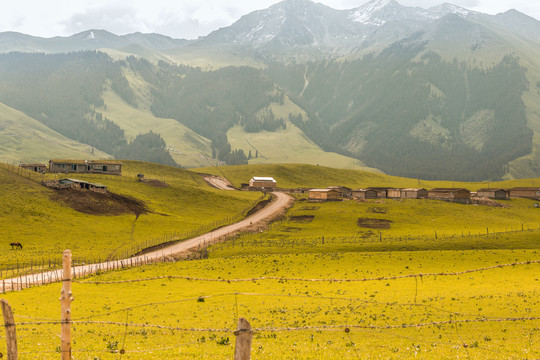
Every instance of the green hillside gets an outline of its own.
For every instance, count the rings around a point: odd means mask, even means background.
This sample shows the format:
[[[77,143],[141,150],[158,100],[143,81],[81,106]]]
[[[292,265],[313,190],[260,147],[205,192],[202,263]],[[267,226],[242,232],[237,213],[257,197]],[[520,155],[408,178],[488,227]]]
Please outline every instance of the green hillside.
[[[111,156],[88,145],[77,142],[62,135],[52,130],[43,124],[33,119],[21,112],[0,103],[0,160],[10,163],[13,162],[42,162],[44,163],[53,158],[70,158],[103,159],[110,158]]]
[[[66,193],[58,193],[28,179],[26,174],[19,175],[0,167],[0,186],[2,190],[2,200],[0,204],[0,236],[5,243],[0,253],[0,262],[6,265],[45,258],[57,259],[62,249],[70,249],[87,259],[93,259],[124,256],[131,254],[146,243],[154,244],[208,230],[213,226],[221,225],[247,210],[261,194],[256,193],[219,191],[209,186],[195,173],[177,168],[139,162],[123,161],[123,176],[110,176],[77,174],[77,178],[105,184],[110,192],[141,202],[147,212],[136,213],[115,198],[87,198],[87,192],[68,191],[76,198],[66,198]],[[144,174],[146,178],[158,180],[155,186],[137,181],[138,173]],[[21,251],[12,252],[7,245],[11,242],[21,242],[25,248]],[[83,209],[76,211],[73,207]]]
[[[104,106],[98,110],[125,131],[124,132],[127,140],[132,140],[136,135],[146,133],[150,131],[160,134],[165,141],[170,154],[175,161],[182,166],[187,168],[194,167],[207,166],[212,163],[211,156],[212,153],[209,140],[195,133],[176,120],[155,117],[145,106],[148,101],[144,96],[146,91],[149,91],[148,86],[140,79],[133,76],[128,77],[132,88],[136,89],[138,107],[134,107],[126,103],[123,99],[110,89],[106,90],[103,94]]]

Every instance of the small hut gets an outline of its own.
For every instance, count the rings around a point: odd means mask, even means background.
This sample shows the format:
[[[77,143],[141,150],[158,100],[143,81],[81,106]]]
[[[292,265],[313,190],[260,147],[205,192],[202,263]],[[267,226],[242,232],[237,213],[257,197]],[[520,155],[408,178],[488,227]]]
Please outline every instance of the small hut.
[[[375,190],[363,189],[355,189],[353,190],[352,191],[352,197],[355,199],[376,199],[377,197],[377,193]]]
[[[385,187],[370,187],[366,189],[376,191],[377,195],[377,198],[387,198],[387,190],[391,188]]]
[[[461,188],[435,188],[428,191],[428,198],[431,199],[441,200],[460,203],[470,203],[471,192],[469,190]]]
[[[339,191],[342,197],[345,197],[350,198],[352,195],[352,189],[349,188],[344,186],[328,186],[327,189],[334,189]]]
[[[334,189],[311,189],[308,193],[308,198],[309,200],[320,201],[336,201],[340,199],[341,198],[340,194],[341,194],[338,190]]]
[[[478,197],[482,197],[499,200],[504,200],[508,199],[509,195],[507,191],[503,189],[489,188],[483,188],[477,190],[477,195]]]
[[[386,197],[389,198],[401,198],[401,189],[392,188],[388,188],[386,192]]]
[[[426,189],[422,188],[406,188],[401,190],[401,198],[408,199],[418,199],[427,198],[428,196],[428,192]]]

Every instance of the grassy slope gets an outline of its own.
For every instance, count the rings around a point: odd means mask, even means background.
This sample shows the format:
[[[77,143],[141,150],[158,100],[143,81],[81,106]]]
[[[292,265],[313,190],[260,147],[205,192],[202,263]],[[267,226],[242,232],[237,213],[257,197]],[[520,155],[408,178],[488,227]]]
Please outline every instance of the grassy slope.
[[[126,349],[122,359],[207,358],[230,359],[234,351],[234,334],[238,316],[246,317],[254,328],[277,328],[342,325],[352,328],[349,334],[341,328],[328,331],[258,331],[253,336],[252,353],[253,359],[353,359],[364,358],[483,359],[540,358],[538,321],[468,323],[408,328],[401,325],[454,320],[525,317],[540,313],[539,290],[540,264],[531,264],[467,274],[463,276],[443,276],[360,282],[307,282],[288,281],[208,282],[167,279],[166,276],[186,276],[215,279],[249,278],[263,276],[334,279],[359,279],[423,273],[451,272],[535,259],[536,250],[481,251],[448,251],[303,254],[248,256],[162,264],[94,276],[91,280],[103,281],[163,277],[159,280],[107,285],[74,284],[72,290],[76,300],[72,306],[73,319],[107,322],[100,324],[75,324],[73,334],[73,354],[84,351],[85,358],[116,359],[119,354],[106,351]],[[17,322],[39,319],[59,319],[60,307],[58,300],[61,284],[55,284],[4,295],[15,310]],[[40,359],[55,359],[59,355],[53,351],[61,341],[51,334],[58,333],[60,324],[17,326],[19,352],[40,353]],[[120,325],[127,321],[131,323],[202,329],[232,329],[225,332],[197,331],[173,331],[147,327],[127,327]],[[355,328],[354,325],[380,327],[384,329]],[[1,342],[0,351],[5,354],[5,342]]]
[[[539,321],[469,323],[408,328],[401,325],[454,320],[529,317],[540,312],[538,287],[540,264],[522,265],[457,276],[430,276],[362,282],[309,282],[287,281],[209,282],[172,279],[166,276],[186,276],[215,279],[263,277],[290,277],[310,279],[364,279],[423,273],[454,272],[508,263],[538,260],[538,230],[486,237],[440,238],[442,234],[458,233],[465,227],[479,232],[488,227],[500,231],[505,226],[516,228],[522,222],[531,225],[539,220],[529,200],[511,200],[509,209],[469,206],[433,201],[389,201],[360,203],[351,201],[321,204],[297,203],[288,215],[316,215],[312,223],[298,223],[289,217],[262,234],[241,237],[231,246],[210,247],[210,259],[154,265],[93,276],[91,280],[106,281],[162,277],[151,281],[109,285],[73,284],[73,293],[77,300],[72,307],[73,318],[120,323],[151,324],[184,328],[235,329],[238,316],[245,316],[255,328],[345,325],[352,328],[349,334],[341,328],[334,331],[259,331],[253,336],[253,358],[356,359],[360,354],[367,358],[440,358],[502,359],[540,356]],[[119,356],[106,350],[126,349],[125,359],[147,359],[212,357],[218,359],[231,358],[235,337],[229,332],[193,331],[174,331],[140,327],[128,328],[111,324],[75,324],[73,350],[92,349],[88,355],[110,360]],[[110,186],[120,192],[146,198],[152,208],[174,219],[180,210],[191,219],[209,209],[198,209],[199,203],[208,207],[200,178],[188,171],[145,163],[125,162],[125,176],[131,177],[140,172],[172,184],[171,191],[148,189],[142,185],[110,180]],[[350,185],[377,180],[397,186],[416,181],[363,172],[302,165],[253,165],[220,168],[234,179],[241,181],[253,171],[271,170],[280,176],[278,181],[292,185],[303,181],[316,184],[340,180]],[[16,311],[16,321],[26,321],[30,318],[58,319],[60,283],[4,295]],[[331,243],[331,237],[359,235],[356,219],[364,216],[393,219],[391,229],[384,230],[384,236],[402,236],[406,233],[429,234],[429,239],[373,242],[354,247]],[[18,327],[20,352],[40,353],[42,359],[56,359],[59,340],[50,335],[58,331],[56,324]],[[0,171],[0,179],[14,187],[13,192],[30,197],[37,203],[47,201],[42,188]],[[3,208],[4,214],[22,214],[15,221],[37,218],[32,212],[45,212],[25,199]],[[49,202],[52,214],[46,214],[50,219],[60,215],[68,219],[68,224],[57,223],[58,231],[76,231],[75,215]],[[222,206],[224,201],[241,201],[224,196],[246,196],[250,193],[223,193],[210,191],[213,198],[212,208]],[[327,236],[327,246],[304,246],[301,238]],[[155,226],[171,226],[159,217],[143,216]],[[368,326],[397,326],[392,329],[355,329],[353,325]],[[274,247],[259,246],[252,241],[279,240]],[[26,229],[41,232],[42,220],[35,221]],[[371,211],[374,207],[387,209],[385,214]],[[100,217],[89,217],[84,224],[95,221]],[[433,239],[433,231],[439,231],[439,239]],[[104,246],[98,237],[94,247]],[[5,353],[5,343],[0,343],[0,352]],[[80,247],[74,250],[74,256],[85,249]]]
[[[296,188],[301,187],[312,188],[325,187],[335,185],[340,185],[352,188],[363,188],[371,186],[405,187],[423,187],[427,188],[444,187],[463,187],[473,191],[485,187],[502,187],[500,188],[523,186],[540,186],[540,179],[527,179],[496,182],[482,182],[474,183],[443,181],[429,181],[405,178],[357,170],[338,169],[321,166],[290,164],[272,164],[268,165],[247,165],[227,166],[195,169],[197,171],[211,173],[227,177],[235,187],[243,183],[248,183],[252,176],[273,176],[276,180],[279,187],[288,188]]]
[[[115,93],[109,89],[104,92],[103,97],[107,107],[99,109],[108,119],[114,122],[123,129],[128,140],[133,139],[136,135],[152,131],[160,134],[167,144],[171,155],[176,162],[184,167],[190,167],[207,166],[212,163],[209,159],[211,155],[210,141],[190,130],[176,120],[160,118],[153,116],[149,109],[150,104],[148,100],[149,92],[148,85],[132,73],[128,73],[126,77],[129,79],[131,86],[137,95],[137,102],[140,108],[134,108],[127,104]]]
[[[99,159],[110,158],[110,155],[95,149],[92,155],[92,147],[67,138],[52,130],[39,122],[12,108],[6,106],[0,103],[0,159],[9,162],[46,162],[52,158],[76,158]]]
[[[299,163],[317,165],[330,166],[338,168],[359,169],[376,171],[378,170],[369,168],[359,160],[334,153],[324,151],[304,134],[300,129],[288,121],[286,121],[286,129],[281,128],[274,132],[263,131],[256,133],[246,133],[241,126],[237,126],[229,130],[227,134],[230,143],[233,149],[243,149],[247,155],[250,150],[254,158],[257,150],[260,157],[249,160],[249,164],[290,163]],[[276,118],[288,119],[289,114],[296,115],[300,113],[305,117],[307,116],[300,108],[286,97],[283,105],[273,103],[270,107]]]
[[[197,175],[186,170],[144,163],[125,161],[123,169],[124,176],[107,176],[77,175],[77,178],[86,179],[106,184],[113,193],[131,196],[143,201],[152,212],[141,216],[137,220],[134,214],[128,214],[113,216],[98,216],[79,213],[51,199],[53,191],[29,180],[0,168],[0,185],[2,189],[2,200],[0,204],[0,236],[4,243],[0,252],[0,263],[5,264],[51,257],[57,258],[63,249],[72,249],[77,257],[96,258],[105,258],[111,255],[122,255],[134,245],[175,232],[181,234],[199,229],[240,213],[250,206],[259,195],[242,192],[224,192],[211,188]],[[137,173],[143,173],[148,178],[155,178],[166,182],[171,185],[166,188],[157,188],[135,181]],[[12,252],[7,245],[13,241],[19,241],[25,246],[23,251]]]

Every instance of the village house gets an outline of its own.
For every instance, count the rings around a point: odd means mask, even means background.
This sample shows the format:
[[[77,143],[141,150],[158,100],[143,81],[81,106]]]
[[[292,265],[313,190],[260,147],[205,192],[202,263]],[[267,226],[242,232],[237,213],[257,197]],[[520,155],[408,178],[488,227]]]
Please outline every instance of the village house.
[[[470,203],[471,192],[469,190],[461,188],[435,188],[428,191],[428,198],[431,199],[441,200],[467,204]]]
[[[392,188],[388,188],[386,192],[386,197],[389,198],[401,198],[401,189]]]
[[[428,196],[428,192],[426,189],[422,188],[406,188],[401,190],[401,198],[406,199],[418,199],[427,198]]]
[[[508,189],[506,190],[509,191],[509,197],[514,198],[527,198],[540,200],[540,188],[538,187],[518,187],[514,188]]]
[[[340,199],[341,198],[341,194],[338,190],[334,189],[311,189],[308,193],[308,198],[309,200],[320,201],[336,201]]]
[[[327,189],[334,189],[339,191],[342,197],[350,198],[352,195],[352,191],[350,188],[343,186],[328,186]]]
[[[56,173],[95,173],[113,175],[121,175],[121,171],[122,163],[117,161],[109,160],[76,160],[54,159],[49,161],[49,171]]]
[[[352,197],[355,199],[376,199],[377,197],[377,193],[375,190],[363,189],[355,189],[353,190],[352,191]]]
[[[377,195],[377,198],[387,198],[387,190],[392,188],[384,187],[368,187],[367,190],[372,190],[376,191]]]
[[[275,188],[277,185],[276,179],[275,181],[273,177],[253,177],[249,182],[249,186],[253,188]]]
[[[504,200],[508,199],[509,195],[508,191],[504,190],[504,189],[488,188],[477,189],[477,196],[480,197],[490,198],[491,199]]]
[[[47,167],[46,164],[35,163],[23,164],[25,163],[19,165],[19,167],[20,167],[27,170],[36,172],[43,173],[47,171]]]

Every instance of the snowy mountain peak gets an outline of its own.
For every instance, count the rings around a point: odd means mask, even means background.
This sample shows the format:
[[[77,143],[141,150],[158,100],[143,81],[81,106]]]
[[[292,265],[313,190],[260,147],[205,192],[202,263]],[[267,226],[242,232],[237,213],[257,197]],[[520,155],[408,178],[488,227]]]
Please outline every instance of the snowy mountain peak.
[[[373,0],[356,9],[351,15],[351,19],[355,22],[371,25],[381,26],[385,24],[388,20],[388,18],[382,14],[386,8],[394,6],[401,6],[393,0]]]
[[[440,5],[432,7],[428,10],[432,18],[440,18],[449,14],[454,14],[463,17],[465,17],[472,14],[476,14],[476,12],[466,9],[449,3],[445,3]]]

